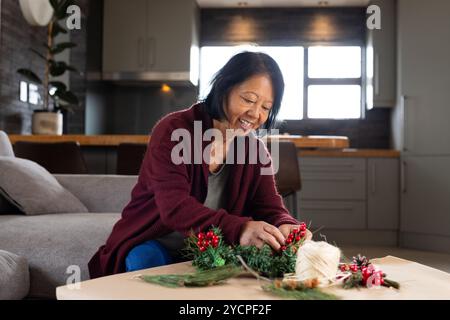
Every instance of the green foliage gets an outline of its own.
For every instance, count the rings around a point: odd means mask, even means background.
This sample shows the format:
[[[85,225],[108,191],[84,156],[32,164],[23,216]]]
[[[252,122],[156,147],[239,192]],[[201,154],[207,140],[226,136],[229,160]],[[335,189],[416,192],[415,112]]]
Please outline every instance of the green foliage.
[[[383,286],[390,287],[392,287],[396,289],[400,289],[400,284],[398,282],[388,279],[384,278],[384,282]]]
[[[296,252],[300,246],[301,242],[288,246],[285,251],[275,252],[269,245],[265,245],[260,249],[255,246],[231,246],[226,244],[223,239],[220,229],[216,228],[212,228],[215,234],[219,236],[219,245],[215,248],[210,246],[206,250],[201,252],[197,244],[197,238],[194,233],[186,239],[186,248],[184,254],[186,257],[193,260],[193,265],[201,270],[207,270],[215,268],[219,266],[231,264],[237,266],[241,265],[237,257],[238,255],[242,257],[245,263],[252,269],[264,276],[272,278],[281,277],[286,273],[295,273]]]
[[[242,268],[230,265],[226,265],[207,270],[198,271],[194,273],[177,275],[178,274],[162,275],[143,275],[139,277],[146,282],[173,288],[185,286],[188,287],[200,287],[218,284],[230,278],[235,277],[246,272]]]
[[[48,0],[55,11],[47,28],[47,41],[44,45],[46,52],[46,56],[34,48],[30,48],[31,52],[44,61],[46,72],[43,79],[31,70],[24,68],[18,69],[17,72],[23,76],[29,81],[43,86],[44,92],[46,95],[44,101],[44,108],[49,109],[49,97],[53,102],[53,107],[55,111],[62,109],[72,111],[69,105],[79,105],[79,100],[74,93],[69,90],[62,82],[56,81],[50,81],[50,77],[55,77],[60,76],[67,72],[74,72],[81,74],[75,67],[69,65],[63,61],[55,61],[54,56],[66,50],[76,47],[76,43],[68,42],[55,43],[54,39],[59,33],[68,33],[59,22],[68,17],[67,8],[71,5],[75,4],[75,0]]]
[[[320,289],[314,288],[299,287],[294,289],[291,289],[287,287],[278,287],[273,284],[263,286],[263,288],[266,291],[281,297],[285,299],[308,300],[335,300],[339,298],[334,295],[330,294],[321,291]]]
[[[63,82],[57,81],[52,81],[48,83],[53,87],[54,87],[58,90],[66,91],[67,87],[66,86]]]
[[[57,36],[57,35],[61,33],[66,34],[67,32],[67,30],[62,27],[59,23],[55,21],[53,24],[53,27],[51,33],[51,37],[53,38]]]
[[[364,287],[363,282],[363,277],[361,271],[359,271],[351,274],[351,275],[349,278],[345,280],[343,288],[346,289],[362,287]]]
[[[33,83],[42,84],[42,82],[40,78],[32,71],[28,69],[24,69],[22,68],[17,70],[17,72],[23,76],[28,80]]]
[[[76,45],[76,44],[72,42],[65,42],[52,46],[54,47],[50,49],[51,54],[57,54],[62,52],[66,49],[72,48],[77,46]]]
[[[278,252],[274,252],[270,246],[266,244],[260,249],[254,246],[237,246],[235,249],[235,255],[240,255],[250,268],[257,271],[262,275],[270,278],[281,277],[286,273],[291,273],[295,272],[296,254],[294,251],[294,246],[289,247],[284,251]],[[235,263],[239,263],[237,260]]]
[[[74,4],[74,0],[50,0],[51,5],[54,10],[54,16],[57,20],[61,20],[67,17],[67,9],[69,6]]]

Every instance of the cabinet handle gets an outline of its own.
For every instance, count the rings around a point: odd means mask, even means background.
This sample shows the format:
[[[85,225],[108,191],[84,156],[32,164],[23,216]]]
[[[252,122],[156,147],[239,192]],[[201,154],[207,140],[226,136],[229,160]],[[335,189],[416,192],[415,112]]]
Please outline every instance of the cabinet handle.
[[[137,58],[138,60],[138,67],[142,68],[143,66],[144,68],[144,61],[143,56],[144,58],[145,54],[143,51],[144,50],[143,45],[143,39],[140,37],[139,37],[137,42],[138,42]]]
[[[379,54],[377,53],[375,53],[374,58],[374,93],[377,97],[379,94],[379,58]]]
[[[352,211],[354,210],[354,206],[350,206],[334,207],[317,207],[309,206],[311,207],[305,206],[307,207],[301,207],[300,210],[307,211],[347,211]]]
[[[376,193],[376,165],[374,162],[371,167],[371,173],[372,177],[371,186],[371,193],[374,194]]]
[[[147,44],[146,42],[147,50],[148,54],[147,55],[149,59],[148,66],[149,69],[153,68],[155,64],[156,58],[156,42],[154,38],[153,37],[149,37],[148,39],[147,37]]]
[[[333,178],[325,177],[303,177],[303,180],[306,181],[320,181],[339,182],[354,182],[355,180],[354,178],[348,177],[337,177]]]
[[[407,142],[407,121],[406,117],[407,113],[406,107],[406,102],[408,97],[405,95],[401,95],[401,106],[402,126],[403,146],[403,151],[408,151]]]
[[[401,189],[402,193],[406,193],[407,192],[406,181],[406,168],[407,166],[406,161],[402,161],[401,164]]]
[[[330,166],[330,164],[308,164],[303,166],[305,168],[329,168]],[[355,164],[349,163],[343,163],[339,164],[332,164],[333,167],[342,168],[354,168],[355,166]]]

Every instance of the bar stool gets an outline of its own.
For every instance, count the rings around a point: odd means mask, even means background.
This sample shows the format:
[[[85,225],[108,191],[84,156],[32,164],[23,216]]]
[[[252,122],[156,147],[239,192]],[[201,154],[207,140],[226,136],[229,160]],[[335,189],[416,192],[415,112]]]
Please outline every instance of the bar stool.
[[[75,141],[61,142],[50,142],[52,143],[18,141],[14,145],[14,150],[16,157],[30,160],[35,162],[47,169],[50,173],[61,174],[87,174],[88,172],[85,160],[82,154],[79,143]]]
[[[118,145],[117,154],[117,161],[116,174],[121,175],[138,175],[140,170],[141,165],[147,148],[147,144],[139,143],[122,143]]]
[[[278,191],[283,198],[288,197],[292,198],[292,204],[296,213],[299,210],[297,202],[297,197],[296,193],[301,190],[302,185],[301,180],[300,168],[298,160],[298,153],[297,148],[293,142],[289,141],[278,141],[279,147],[279,158],[273,157],[274,168],[278,164],[278,170],[275,175],[275,179]],[[271,152],[272,146],[269,140],[267,143],[268,148]]]

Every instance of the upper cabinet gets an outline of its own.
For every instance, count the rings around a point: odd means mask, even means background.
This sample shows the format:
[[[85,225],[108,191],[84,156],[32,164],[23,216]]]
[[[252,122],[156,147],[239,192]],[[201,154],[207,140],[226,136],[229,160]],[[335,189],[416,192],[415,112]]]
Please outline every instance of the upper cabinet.
[[[397,107],[393,113],[392,127],[394,146],[409,155],[450,155],[450,128],[449,124],[450,114],[449,102],[450,98],[450,65],[449,61],[450,53],[450,20],[448,16],[450,9],[450,0],[434,0],[430,3],[419,0],[399,0],[397,4],[398,18],[398,90]]]
[[[199,11],[195,0],[105,0],[104,5],[103,62],[103,78],[108,80],[128,80],[189,82],[197,86],[199,73]]]
[[[366,72],[367,76],[367,90],[366,94],[367,100],[367,109],[371,109],[374,107],[394,107],[396,99],[396,1],[394,0],[372,0],[369,5],[377,5],[380,9],[381,29],[367,30],[366,64],[367,68]]]

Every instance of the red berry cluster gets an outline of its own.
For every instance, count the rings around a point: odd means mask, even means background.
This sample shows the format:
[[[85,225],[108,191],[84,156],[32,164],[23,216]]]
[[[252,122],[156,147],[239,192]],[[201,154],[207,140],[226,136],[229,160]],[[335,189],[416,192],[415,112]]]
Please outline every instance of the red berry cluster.
[[[285,245],[281,246],[280,251],[285,251],[289,245],[294,245],[296,244],[306,236],[306,230],[307,228],[305,223],[301,222],[298,228],[292,230],[288,237],[285,241]]]
[[[219,236],[215,234],[212,230],[211,230],[206,233],[206,234],[202,232],[198,233],[197,237],[198,241],[197,240],[197,245],[200,251],[203,252],[210,246],[214,248],[216,248],[219,244]]]
[[[379,286],[384,284],[384,280],[385,274],[380,270],[376,270],[374,266],[370,263],[367,265],[359,266],[356,264],[340,264],[339,269],[344,272],[349,271],[353,273],[361,272],[362,276],[362,285],[367,285],[369,281],[371,285],[375,285]]]

